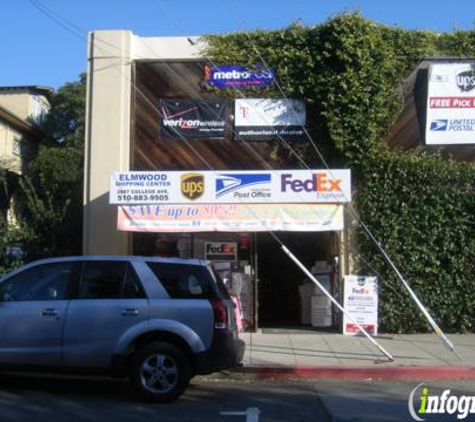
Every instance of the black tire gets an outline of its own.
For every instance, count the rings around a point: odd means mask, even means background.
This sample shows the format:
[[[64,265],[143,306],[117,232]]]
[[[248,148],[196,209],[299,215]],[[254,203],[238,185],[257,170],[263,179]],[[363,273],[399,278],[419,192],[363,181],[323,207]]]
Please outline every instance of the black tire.
[[[191,376],[190,362],[178,347],[170,343],[157,341],[149,344],[136,352],[133,357],[130,369],[130,373],[131,381],[134,387],[142,396],[151,401],[162,403],[174,401],[183,393],[189,384]]]

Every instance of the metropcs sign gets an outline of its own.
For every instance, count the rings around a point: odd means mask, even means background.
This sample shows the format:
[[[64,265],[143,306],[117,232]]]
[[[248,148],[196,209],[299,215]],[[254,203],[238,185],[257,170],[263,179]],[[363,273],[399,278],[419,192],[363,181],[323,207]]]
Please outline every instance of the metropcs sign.
[[[297,170],[251,171],[182,171],[148,172],[116,172],[112,174],[110,184],[110,203],[122,205],[139,204],[181,204],[200,203],[204,204],[223,203],[237,204],[258,203],[345,203],[351,201],[351,172],[347,169],[342,170]]]

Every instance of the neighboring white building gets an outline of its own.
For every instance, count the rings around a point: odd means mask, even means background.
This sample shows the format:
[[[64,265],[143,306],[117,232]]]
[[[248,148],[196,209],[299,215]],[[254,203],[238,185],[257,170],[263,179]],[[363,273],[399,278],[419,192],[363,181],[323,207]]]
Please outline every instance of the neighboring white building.
[[[131,31],[119,30],[112,31],[93,31],[89,35],[88,80],[87,92],[84,203],[83,250],[84,254],[126,254],[131,252],[131,243],[129,233],[117,231],[117,208],[109,205],[109,190],[110,176],[113,171],[130,171],[131,141],[131,104],[133,95],[132,70],[136,62],[142,60],[199,60],[196,48],[191,45],[187,37],[144,38],[134,35]],[[196,43],[197,38],[191,38]]]
[[[49,99],[53,92],[52,88],[37,86],[19,86],[15,87],[0,87],[0,169],[7,171],[8,190],[1,189],[0,196],[0,212],[6,218],[18,176],[27,172],[29,162],[37,150],[39,135],[35,126],[45,115],[50,107]]]

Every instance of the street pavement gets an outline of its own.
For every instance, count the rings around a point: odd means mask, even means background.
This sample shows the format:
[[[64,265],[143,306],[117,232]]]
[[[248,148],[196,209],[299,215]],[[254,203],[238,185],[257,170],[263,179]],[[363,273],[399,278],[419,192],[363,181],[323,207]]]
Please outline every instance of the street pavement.
[[[333,422],[405,422],[414,421],[408,410],[408,400],[411,392],[420,382],[367,380],[363,381],[333,380],[309,381],[317,392]],[[475,397],[475,386],[473,381],[461,380],[446,380],[425,383],[432,394],[439,394],[446,389],[450,389],[451,393],[459,397],[463,395]],[[427,414],[422,418],[427,422],[458,421],[457,414]],[[470,421],[475,420],[475,407],[473,413],[469,414],[465,420]]]
[[[253,380],[244,374],[240,380],[219,380],[206,377],[196,377],[187,391],[178,401],[168,404],[156,404],[144,402],[141,398],[132,393],[128,382],[102,378],[9,374],[0,374],[0,422],[49,422],[53,421],[68,422],[127,422],[131,421],[190,422],[355,422],[385,422],[414,421],[409,412],[408,401],[411,392],[420,382],[376,380],[311,379],[296,381],[265,381]],[[475,397],[475,383],[469,380],[426,381],[432,394],[439,394],[446,389],[459,397],[463,395]],[[428,422],[435,421],[458,421],[456,414],[431,415],[427,413],[423,419]],[[475,413],[467,415],[466,421],[475,420]]]
[[[169,422],[241,422],[330,422],[330,418],[311,383],[289,382],[282,381],[276,382],[223,381],[204,378],[195,378],[186,392],[178,401],[168,404],[156,404],[144,402],[132,393],[128,382],[106,379],[42,376],[36,375],[0,374],[0,422],[49,422],[53,421],[64,422],[148,422],[152,421]]]

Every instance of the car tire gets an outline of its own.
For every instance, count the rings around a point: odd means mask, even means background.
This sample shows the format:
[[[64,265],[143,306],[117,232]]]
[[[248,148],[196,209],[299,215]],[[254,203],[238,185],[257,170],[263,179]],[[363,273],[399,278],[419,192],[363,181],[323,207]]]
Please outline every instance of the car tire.
[[[191,376],[190,362],[180,349],[174,345],[166,342],[153,342],[137,351],[133,357],[130,369],[130,376],[132,384],[139,393],[148,400],[161,403],[170,402],[176,400],[185,390],[189,384]]]

